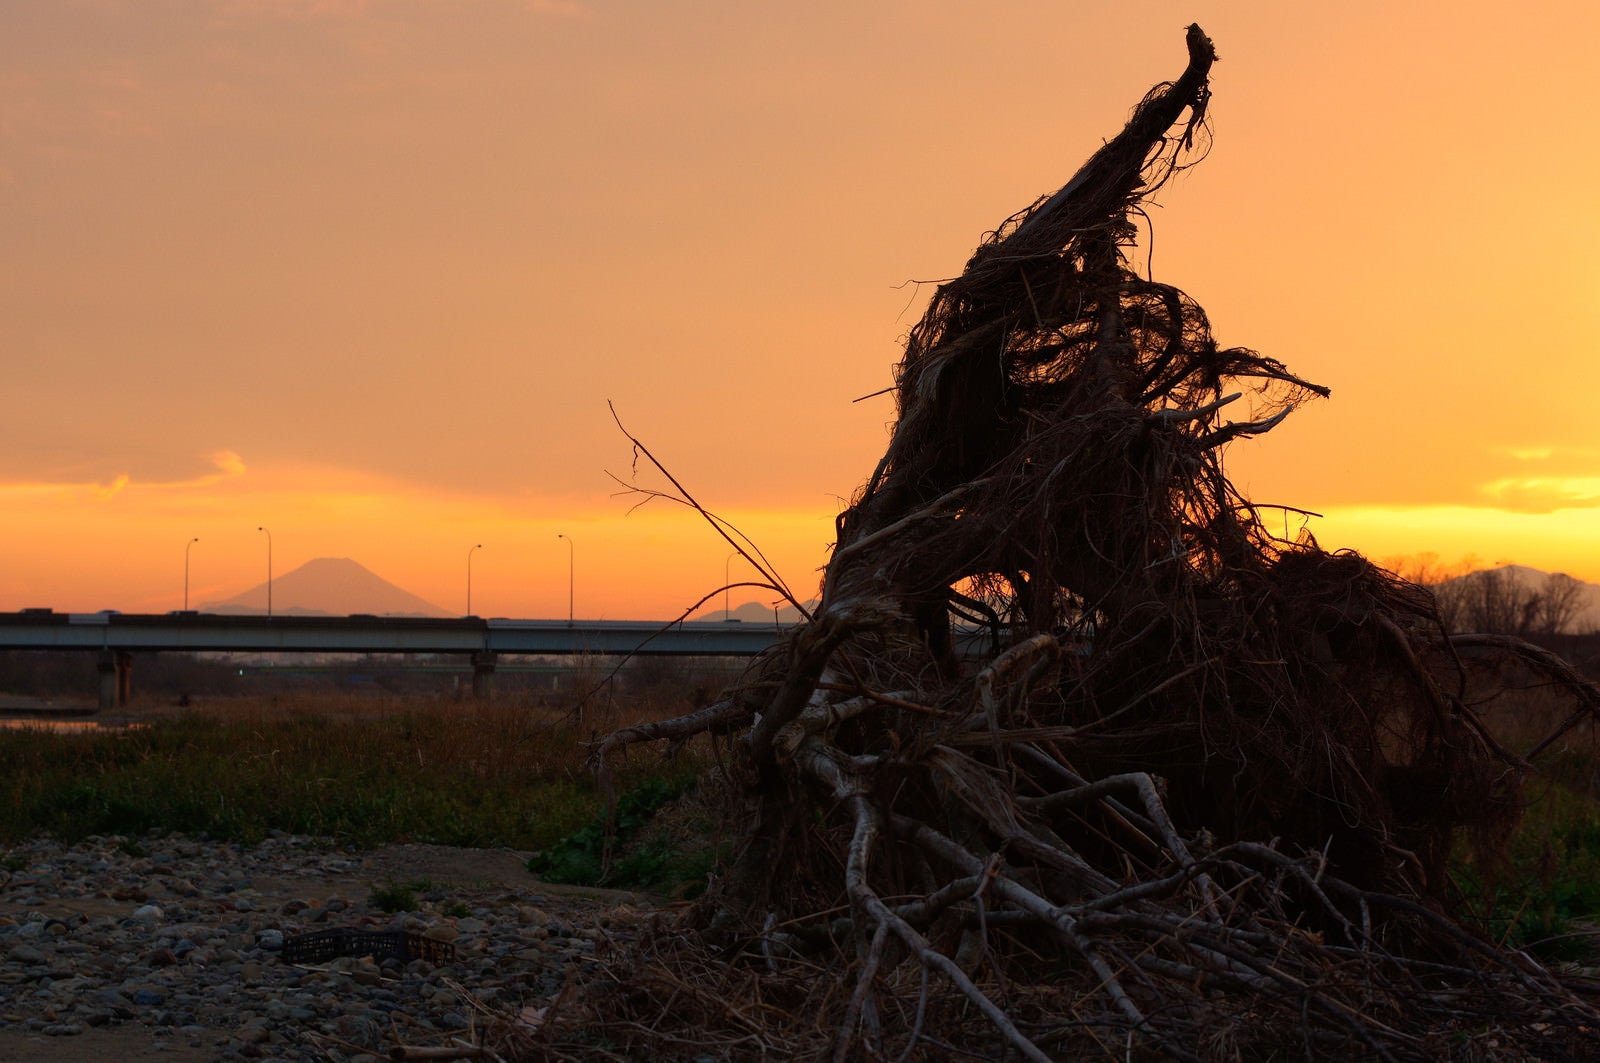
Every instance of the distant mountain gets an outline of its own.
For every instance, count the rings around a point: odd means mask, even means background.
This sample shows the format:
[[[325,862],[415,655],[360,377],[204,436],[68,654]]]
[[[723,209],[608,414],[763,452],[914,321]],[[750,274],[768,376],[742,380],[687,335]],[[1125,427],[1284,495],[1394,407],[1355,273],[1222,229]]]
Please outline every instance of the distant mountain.
[[[332,615],[369,614],[381,616],[442,617],[455,615],[383,579],[353,560],[346,558],[320,558],[309,561],[271,581],[273,615]],[[201,612],[236,615],[261,615],[267,612],[267,585],[263,583],[227,600],[198,605]]]
[[[1536,594],[1543,590],[1553,574],[1523,565],[1504,565],[1489,569],[1478,570],[1441,582],[1435,590],[1444,595],[1452,593],[1470,595],[1473,584],[1484,579],[1503,579],[1519,591]],[[1561,631],[1567,634],[1585,634],[1600,632],[1600,585],[1577,580],[1578,587],[1570,620]]]
[[[731,609],[731,617],[720,607],[703,609],[689,619],[704,621],[716,621],[730,619],[747,623],[773,623],[775,619],[780,623],[794,623],[803,619],[798,611],[792,606],[786,604],[776,609],[769,603],[754,601],[744,603]],[[814,600],[806,603],[808,610],[816,604]]]

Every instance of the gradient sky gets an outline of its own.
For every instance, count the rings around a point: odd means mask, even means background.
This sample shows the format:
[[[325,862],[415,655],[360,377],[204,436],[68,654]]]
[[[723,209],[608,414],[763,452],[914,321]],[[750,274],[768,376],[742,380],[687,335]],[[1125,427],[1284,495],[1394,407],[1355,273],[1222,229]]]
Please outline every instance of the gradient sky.
[[[1184,67],[1183,26],[1197,20],[1216,42],[1212,156],[1161,194],[1150,270],[1200,300],[1221,343],[1259,348],[1334,392],[1227,459],[1248,496],[1324,513],[1309,526],[1325,547],[1513,561],[1600,581],[1600,437],[1591,408],[1600,385],[1600,210],[1593,197],[1600,5],[1471,3],[1130,3],[594,2],[574,0],[12,0],[0,7],[0,556],[0,608],[163,610],[181,607],[188,540],[191,604],[228,597],[265,580],[267,525],[278,573],[318,556],[347,556],[445,608],[464,608],[467,553],[473,544],[473,606],[481,615],[564,616],[571,536],[578,614],[608,618],[672,616],[741,571],[726,546],[683,509],[613,496],[632,456],[606,405],[701,499],[755,538],[803,598],[815,590],[837,511],[881,456],[894,406],[880,391],[935,281],[956,273],[985,230],[1068,178],[1149,87]]]

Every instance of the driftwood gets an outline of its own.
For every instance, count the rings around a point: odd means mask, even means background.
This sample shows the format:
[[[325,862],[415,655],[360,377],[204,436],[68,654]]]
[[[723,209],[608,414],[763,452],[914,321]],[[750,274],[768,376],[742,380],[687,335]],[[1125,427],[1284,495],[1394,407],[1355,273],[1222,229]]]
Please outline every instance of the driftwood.
[[[1066,185],[998,226],[912,330],[897,374],[898,420],[886,453],[843,516],[814,618],[761,660],[721,702],[691,717],[614,734],[600,746],[602,759],[641,742],[733,734],[720,784],[747,813],[739,853],[685,922],[648,935],[577,996],[581,1023],[545,1027],[552,1058],[602,1029],[607,1042],[672,1059],[696,1043],[735,1058],[1217,1058],[1579,1058],[1592,1051],[1600,1015],[1589,989],[1479,935],[1453,918],[1445,860],[1465,843],[1487,861],[1516,822],[1526,763],[1497,747],[1461,699],[1452,649],[1430,594],[1352,555],[1275,537],[1223,472],[1227,443],[1273,430],[1296,405],[1328,393],[1258,352],[1217,345],[1203,310],[1177,288],[1137,275],[1127,255],[1140,202],[1205,152],[1212,42],[1191,25],[1185,71],[1148,93],[1125,126]],[[1570,676],[1576,711],[1595,712],[1595,688]]]

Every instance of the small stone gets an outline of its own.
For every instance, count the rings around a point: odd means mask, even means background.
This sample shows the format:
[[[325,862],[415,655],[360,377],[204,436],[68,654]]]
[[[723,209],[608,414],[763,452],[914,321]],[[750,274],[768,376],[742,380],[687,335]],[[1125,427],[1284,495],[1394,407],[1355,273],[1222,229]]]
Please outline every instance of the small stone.
[[[152,922],[160,920],[165,915],[159,906],[152,904],[145,904],[135,909],[131,916],[135,920],[146,922]]]
[[[367,1048],[375,1048],[381,1037],[381,1029],[371,1020],[358,1015],[342,1014],[335,1021],[335,1028],[339,1037],[352,1044]]]
[[[270,1030],[262,1023],[250,1023],[240,1028],[235,1035],[239,1040],[248,1044],[260,1044],[270,1040]]]
[[[88,994],[87,999],[90,1003],[98,1007],[109,1009],[113,1011],[126,1010],[130,1000],[124,993],[116,989],[105,989]]]
[[[282,949],[284,941],[284,935],[282,931],[277,929],[268,929],[260,931],[257,935],[257,947],[270,951],[277,951]]]

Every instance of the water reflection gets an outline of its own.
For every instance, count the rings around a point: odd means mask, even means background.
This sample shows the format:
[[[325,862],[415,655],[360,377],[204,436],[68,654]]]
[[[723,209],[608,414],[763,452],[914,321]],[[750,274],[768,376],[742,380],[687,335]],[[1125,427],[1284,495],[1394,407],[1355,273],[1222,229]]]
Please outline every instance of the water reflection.
[[[46,717],[31,716],[0,718],[0,730],[38,730],[56,733],[83,733],[112,732],[143,729],[149,724],[124,720],[54,719]]]

